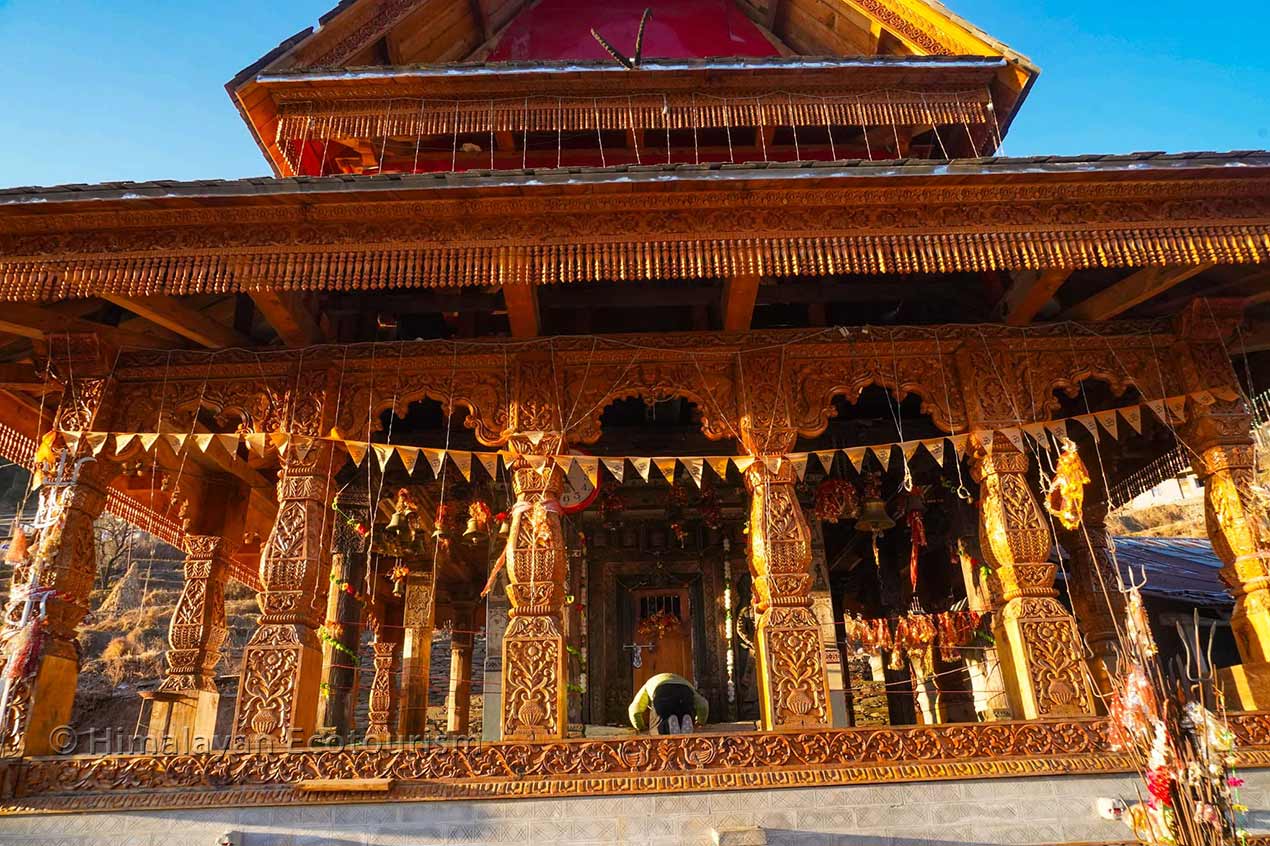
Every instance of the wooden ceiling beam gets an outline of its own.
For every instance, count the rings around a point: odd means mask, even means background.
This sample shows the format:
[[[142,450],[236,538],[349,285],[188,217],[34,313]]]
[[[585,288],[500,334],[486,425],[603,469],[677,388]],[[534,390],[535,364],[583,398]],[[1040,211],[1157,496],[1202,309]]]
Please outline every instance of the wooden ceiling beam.
[[[1061,315],[1062,319],[1085,321],[1101,321],[1111,319],[1156,296],[1212,268],[1212,263],[1193,266],[1148,267],[1134,273],[1064,311]]]
[[[10,391],[19,391],[25,393],[49,393],[62,390],[58,384],[45,378],[37,372],[33,364],[29,363],[1,363],[0,368],[0,389]]]
[[[251,345],[250,339],[215,321],[200,311],[185,304],[173,297],[159,295],[134,297],[120,295],[102,294],[103,298],[187,339],[211,349]]]
[[[9,302],[0,307],[0,331],[38,341],[44,340],[47,336],[68,333],[94,333],[113,345],[121,347],[152,348],[160,347],[167,348],[174,345],[155,336],[103,324],[62,313],[28,303]]]
[[[502,289],[512,336],[520,338],[535,337],[539,335],[541,330],[540,311],[536,286],[529,284],[505,284]]]
[[[1013,284],[1003,299],[1000,306],[1004,322],[1010,325],[1026,325],[1032,322],[1036,316],[1072,274],[1072,270],[1049,270],[1014,273]]]
[[[324,343],[327,339],[319,320],[301,296],[293,292],[279,291],[253,291],[250,295],[257,308],[287,346],[300,347]]]
[[[489,19],[482,7],[481,0],[469,0],[469,5],[476,30],[479,35],[478,42],[484,42],[491,38],[493,34]]]
[[[761,280],[761,276],[748,274],[731,277],[725,281],[721,304],[723,331],[736,332],[748,331],[751,327],[759,287]]]

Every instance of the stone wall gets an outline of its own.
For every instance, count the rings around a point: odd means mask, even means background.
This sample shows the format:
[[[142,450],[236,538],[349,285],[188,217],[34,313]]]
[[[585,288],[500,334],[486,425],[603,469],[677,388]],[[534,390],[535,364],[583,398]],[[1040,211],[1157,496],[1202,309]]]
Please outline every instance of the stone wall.
[[[1099,796],[1135,798],[1137,781],[1129,776],[1071,776],[844,787],[570,799],[395,803],[14,817],[0,819],[0,844],[79,846],[212,846],[223,833],[236,832],[240,846],[440,846],[514,843],[523,846],[606,846],[623,843],[644,846],[698,846],[710,843],[714,829],[762,826],[770,846],[832,846],[996,844],[1110,843],[1133,839],[1124,824],[1097,819],[1093,805]],[[1240,797],[1250,808],[1249,831],[1270,832],[1270,769],[1243,773],[1248,782]]]

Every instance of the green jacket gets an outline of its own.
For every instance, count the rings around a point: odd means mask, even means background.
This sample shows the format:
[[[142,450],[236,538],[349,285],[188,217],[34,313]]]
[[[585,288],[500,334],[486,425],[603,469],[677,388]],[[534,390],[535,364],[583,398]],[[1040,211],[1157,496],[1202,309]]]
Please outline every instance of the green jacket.
[[[672,673],[662,673],[649,678],[635,696],[629,707],[628,712],[631,723],[636,729],[642,731],[647,728],[647,712],[652,702],[656,690],[661,684],[670,683],[685,685],[692,689],[694,694],[696,723],[700,726],[706,723],[709,711],[708,702],[687,679]]]

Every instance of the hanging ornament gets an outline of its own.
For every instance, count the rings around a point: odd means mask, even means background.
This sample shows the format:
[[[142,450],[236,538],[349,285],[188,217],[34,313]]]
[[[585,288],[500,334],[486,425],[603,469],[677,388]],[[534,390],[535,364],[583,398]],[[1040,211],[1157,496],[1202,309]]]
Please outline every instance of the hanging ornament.
[[[403,594],[404,581],[409,574],[409,568],[402,564],[398,564],[390,570],[390,578],[393,584],[392,595],[400,598]]]
[[[1068,438],[1063,438],[1061,449],[1054,476],[1049,487],[1046,499],[1046,510],[1060,521],[1067,530],[1074,530],[1079,528],[1082,519],[1084,486],[1091,481],[1086,468],[1079,455],[1076,444]]]
[[[25,562],[29,552],[29,542],[26,534],[24,530],[21,526],[16,526],[13,537],[6,551],[4,558],[6,563],[15,564],[19,564]]]
[[[915,599],[917,594],[918,578],[918,565],[921,552],[927,545],[927,539],[924,518],[926,507],[920,488],[915,488],[906,496],[906,507],[905,520],[910,531],[911,540],[910,559],[910,582]]]
[[[817,518],[825,522],[834,523],[841,519],[853,519],[858,516],[860,509],[859,499],[855,487],[850,483],[841,479],[827,479],[818,486],[815,493],[814,511]]]
[[[469,504],[467,525],[463,537],[472,543],[479,543],[481,539],[487,537],[489,532],[490,520],[492,519],[491,510],[487,504],[480,500],[476,500]]]
[[[699,506],[703,526],[708,529],[715,530],[722,528],[723,524],[722,506],[718,494],[711,485],[705,485],[702,489],[700,497]]]

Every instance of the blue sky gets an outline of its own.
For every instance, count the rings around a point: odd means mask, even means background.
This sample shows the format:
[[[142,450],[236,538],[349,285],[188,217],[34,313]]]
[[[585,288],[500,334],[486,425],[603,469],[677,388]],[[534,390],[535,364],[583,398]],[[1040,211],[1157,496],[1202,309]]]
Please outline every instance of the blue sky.
[[[229,178],[265,174],[268,168],[222,88],[232,75],[287,36],[314,22],[335,0],[0,0],[0,56],[7,71],[0,93],[0,120],[7,146],[0,158],[0,186],[153,179]],[[1066,0],[948,0],[954,10],[1033,59],[1044,71],[1005,144],[1006,155],[1058,154],[1270,148],[1270,52],[1263,41],[1270,28],[1270,4],[1261,0],[1204,14],[1205,8],[1174,0]]]

